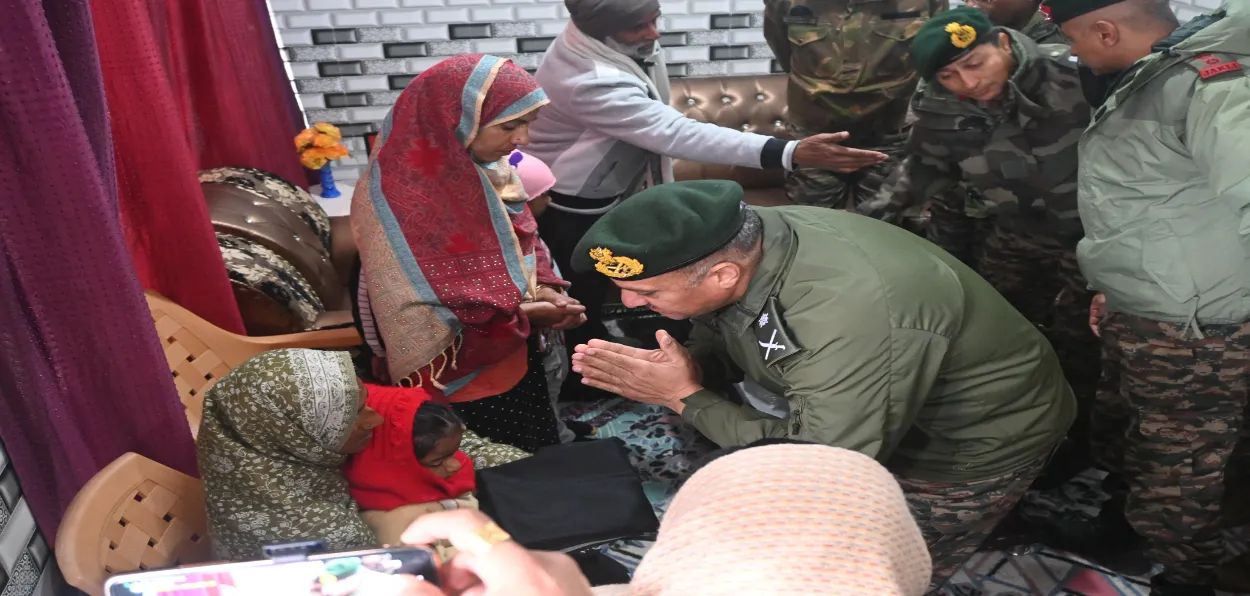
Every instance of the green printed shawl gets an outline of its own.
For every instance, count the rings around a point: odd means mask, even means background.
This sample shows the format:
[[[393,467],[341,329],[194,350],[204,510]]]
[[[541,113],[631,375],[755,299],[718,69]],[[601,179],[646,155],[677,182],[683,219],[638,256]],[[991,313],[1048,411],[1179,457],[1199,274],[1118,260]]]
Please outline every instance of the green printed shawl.
[[[207,392],[197,446],[199,467],[205,484],[212,537],[217,556],[231,560],[246,560],[262,558],[261,546],[269,543],[319,539],[324,540],[331,551],[373,546],[376,539],[359,515],[340,468],[347,457],[337,452],[350,433],[361,405],[361,397],[348,353],[289,348],[258,355],[231,372]]]

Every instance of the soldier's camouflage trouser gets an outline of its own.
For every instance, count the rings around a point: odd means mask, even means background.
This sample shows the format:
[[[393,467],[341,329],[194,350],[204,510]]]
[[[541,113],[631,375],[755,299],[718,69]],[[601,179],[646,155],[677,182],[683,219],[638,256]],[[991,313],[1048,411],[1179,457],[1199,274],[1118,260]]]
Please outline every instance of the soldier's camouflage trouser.
[[[885,153],[889,158],[883,163],[848,174],[810,168],[799,168],[787,173],[785,187],[787,198],[798,204],[850,210],[860,203],[874,196],[903,159],[908,132],[904,131],[874,139],[848,139],[847,146]],[[804,138],[814,133],[791,127],[799,138]]]
[[[932,561],[932,572],[929,593],[936,591],[974,554],[994,529],[1012,510],[1044,467],[1047,457],[1043,457],[1013,472],[987,480],[964,483],[938,483],[897,477],[911,511],[925,539]]]
[[[1101,333],[1104,356],[1093,435],[1102,438],[1118,432],[1119,442],[1095,442],[1095,458],[1110,471],[1122,473],[1130,486],[1125,512],[1132,527],[1147,540],[1149,559],[1164,566],[1164,578],[1176,583],[1209,585],[1224,553],[1219,517],[1225,489],[1225,474],[1245,425],[1250,367],[1250,324],[1200,326],[1205,339],[1196,339],[1186,325],[1160,322],[1113,312],[1102,321]]]
[[[1074,249],[1066,248],[1057,240],[1043,235],[1011,231],[995,224],[985,240],[982,252],[977,257],[977,271],[1031,322],[1042,327],[1057,355],[1078,402],[1078,416],[1069,435],[1083,447],[1088,444],[1089,419],[1095,404],[1095,394],[1100,374],[1100,348],[1098,339],[1089,328],[1088,311],[1093,295],[1080,271]]]
[[[1094,418],[1095,436],[1102,437],[1118,432],[1120,441],[1095,443],[1095,458],[1108,470],[1121,472],[1129,483],[1129,496],[1124,511],[1134,529],[1147,540],[1150,560],[1164,565],[1164,578],[1179,584],[1209,585],[1224,554],[1224,541],[1220,534],[1220,511],[1225,489],[1225,475],[1245,428],[1250,370],[1250,325],[1202,325],[1204,339],[1196,339],[1184,326],[1114,312],[1103,319],[1103,375],[1099,387],[1099,407]]]

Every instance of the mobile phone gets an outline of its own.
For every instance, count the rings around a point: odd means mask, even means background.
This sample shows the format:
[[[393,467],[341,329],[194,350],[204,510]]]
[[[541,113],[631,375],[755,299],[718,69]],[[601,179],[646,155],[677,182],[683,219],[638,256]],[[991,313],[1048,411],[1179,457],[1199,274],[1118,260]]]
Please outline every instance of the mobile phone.
[[[267,560],[203,565],[116,575],[107,580],[104,591],[108,596],[399,596],[405,585],[396,575],[401,574],[411,575],[437,585],[437,555],[427,548],[399,547],[347,552],[290,556],[287,551],[266,551],[272,558]]]

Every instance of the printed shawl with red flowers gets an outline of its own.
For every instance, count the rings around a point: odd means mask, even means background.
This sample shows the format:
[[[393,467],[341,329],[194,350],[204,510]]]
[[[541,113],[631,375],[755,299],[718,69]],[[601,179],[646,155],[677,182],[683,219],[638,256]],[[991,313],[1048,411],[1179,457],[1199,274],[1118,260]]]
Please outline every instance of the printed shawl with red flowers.
[[[536,259],[537,227],[515,174],[505,159],[486,165],[475,162],[467,148],[482,129],[523,116],[549,102],[533,77],[515,64],[495,56],[463,55],[446,60],[421,74],[408,85],[385,120],[364,177],[358,183],[352,206],[352,227],[360,251],[372,314],[384,341],[390,379],[423,384],[426,380],[449,395],[472,380],[480,371],[522,348],[531,329],[520,309],[520,303],[533,299],[537,284],[565,286],[551,270],[547,259]]]

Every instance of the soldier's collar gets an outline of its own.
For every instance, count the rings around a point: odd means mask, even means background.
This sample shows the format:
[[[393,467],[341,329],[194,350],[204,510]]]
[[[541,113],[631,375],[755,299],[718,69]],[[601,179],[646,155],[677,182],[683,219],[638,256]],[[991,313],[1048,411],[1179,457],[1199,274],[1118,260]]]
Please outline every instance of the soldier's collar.
[[[1030,120],[1043,120],[1049,117],[1054,110],[1045,103],[1043,86],[1045,62],[1049,57],[1043,56],[1041,47],[1030,38],[1020,32],[1008,31],[1010,39],[1015,68],[1008,81],[1008,86],[1011,97],[1008,101],[1014,101],[1016,109],[1021,125],[1027,125]]]
[[[797,248],[793,233],[779,215],[770,210],[757,209],[763,225],[763,257],[755,272],[744,297],[717,315],[718,321],[736,335],[740,334],[757,320],[783,280]]]

